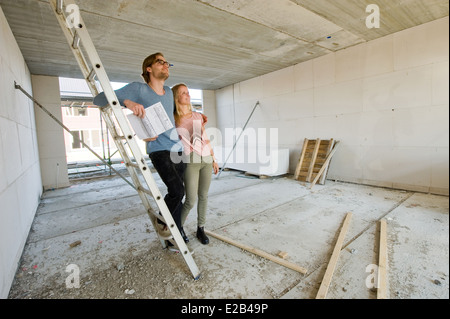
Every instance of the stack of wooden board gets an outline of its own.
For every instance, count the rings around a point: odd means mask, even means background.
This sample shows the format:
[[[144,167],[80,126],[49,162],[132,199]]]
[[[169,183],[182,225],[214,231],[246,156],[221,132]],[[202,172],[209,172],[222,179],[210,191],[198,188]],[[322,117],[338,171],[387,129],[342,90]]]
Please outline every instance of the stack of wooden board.
[[[318,139],[314,140],[307,139],[305,138],[302,151],[295,173],[294,178],[297,180],[307,182],[311,182],[313,186],[318,180],[320,185],[325,183],[328,168],[331,158],[336,150],[336,147],[340,142],[333,139],[327,140]]]

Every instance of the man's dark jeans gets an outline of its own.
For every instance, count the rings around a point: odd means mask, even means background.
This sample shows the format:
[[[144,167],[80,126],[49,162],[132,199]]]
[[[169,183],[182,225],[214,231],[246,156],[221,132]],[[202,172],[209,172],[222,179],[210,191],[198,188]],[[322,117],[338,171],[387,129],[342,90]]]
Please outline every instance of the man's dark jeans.
[[[171,152],[167,151],[158,151],[150,154],[149,155],[154,167],[167,187],[168,192],[164,199],[167,206],[179,230],[181,229],[181,220],[182,200],[185,194],[184,181],[184,172],[187,165],[182,161],[175,163],[171,159]],[[180,158],[181,153],[174,153],[172,156]]]

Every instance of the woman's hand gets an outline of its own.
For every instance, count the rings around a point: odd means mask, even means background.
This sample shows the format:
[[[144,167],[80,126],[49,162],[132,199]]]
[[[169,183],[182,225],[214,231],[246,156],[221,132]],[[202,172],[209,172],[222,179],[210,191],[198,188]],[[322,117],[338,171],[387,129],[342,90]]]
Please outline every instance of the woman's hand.
[[[213,170],[215,175],[217,175],[219,171],[219,167],[217,163],[214,161],[213,164]]]
[[[203,126],[207,123],[208,119],[207,116],[202,113],[201,114],[203,120],[203,124],[202,122]]]

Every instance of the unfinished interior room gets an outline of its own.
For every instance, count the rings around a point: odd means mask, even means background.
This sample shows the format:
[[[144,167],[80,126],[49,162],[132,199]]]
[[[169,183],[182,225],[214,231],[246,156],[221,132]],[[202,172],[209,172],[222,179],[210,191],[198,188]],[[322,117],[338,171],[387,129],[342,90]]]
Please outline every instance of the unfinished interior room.
[[[0,299],[138,299],[241,300],[342,299],[449,299],[449,0],[337,0],[0,0]],[[142,139],[132,121],[153,109],[164,117],[149,116],[152,128],[167,122],[169,126]],[[185,155],[192,159],[199,155],[201,164],[180,159]],[[194,170],[203,165],[206,175]],[[192,122],[191,130],[180,130]]]

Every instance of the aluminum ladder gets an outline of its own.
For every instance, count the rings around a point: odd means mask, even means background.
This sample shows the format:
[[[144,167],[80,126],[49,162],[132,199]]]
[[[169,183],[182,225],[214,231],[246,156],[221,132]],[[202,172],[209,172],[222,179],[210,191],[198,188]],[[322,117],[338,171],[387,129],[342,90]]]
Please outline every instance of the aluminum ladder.
[[[95,47],[81,16],[78,7],[73,0],[50,0],[51,6],[61,27],[93,96],[99,94],[95,79],[99,82],[108,101],[109,105],[100,109],[103,118],[112,136],[131,177],[134,187],[139,195],[156,232],[159,236],[156,223],[158,218],[166,223],[171,234],[170,238],[159,238],[163,247],[167,247],[166,240],[170,241],[180,252],[196,281],[200,276],[200,272],[189,250],[180,233],[146,162],[139,147],[135,136],[124,113],[107,75],[106,71],[101,62]],[[161,215],[154,211],[149,200],[149,195],[155,200]],[[148,187],[144,187],[139,178],[138,171],[140,171]],[[131,161],[132,155],[136,161]]]

